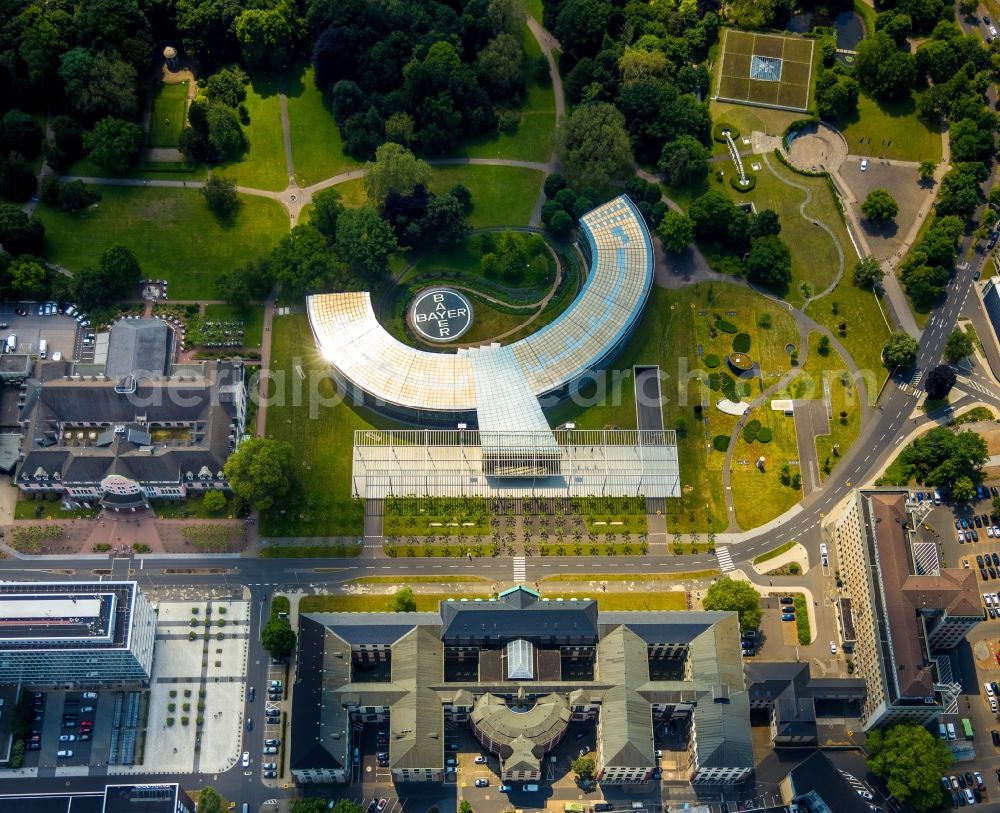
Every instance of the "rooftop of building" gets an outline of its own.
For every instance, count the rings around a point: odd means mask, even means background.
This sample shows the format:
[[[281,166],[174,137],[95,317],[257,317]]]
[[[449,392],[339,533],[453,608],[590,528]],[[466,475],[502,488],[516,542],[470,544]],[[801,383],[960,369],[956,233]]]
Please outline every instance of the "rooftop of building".
[[[839,813],[871,813],[868,802],[862,798],[831,761],[823,751],[815,751],[790,771],[790,777],[794,798],[815,792],[824,802],[829,810]]]
[[[527,382],[527,390],[537,397],[557,390],[602,362],[640,315],[652,283],[653,251],[643,217],[625,195],[593,209],[579,221],[590,248],[592,265],[583,289],[570,308],[541,330],[504,348],[496,361],[510,376],[513,364]],[[309,320],[322,353],[343,377],[384,403],[427,412],[475,412],[481,399],[477,394],[476,365],[483,364],[482,374],[489,371],[491,348],[438,354],[413,348],[396,341],[377,321],[368,292],[313,295],[306,300]],[[493,413],[496,404],[489,402],[485,407]]]
[[[173,343],[173,332],[162,319],[121,319],[111,328],[105,374],[114,381],[128,376],[138,379],[162,377],[168,373]]]
[[[40,582],[0,582],[0,651],[113,648],[127,647],[137,586],[135,582],[109,582],[94,583]]]
[[[523,585],[501,593],[494,602],[441,602],[439,614],[322,613],[302,615],[295,705],[311,713],[292,715],[303,722],[292,728],[292,768],[343,766],[348,744],[331,733],[347,729],[342,706],[390,706],[390,765],[394,768],[443,767],[443,702],[477,697],[475,716],[523,759],[531,761],[530,750],[522,745],[563,724],[574,700],[601,702],[604,763],[610,766],[654,766],[651,705],[660,704],[691,706],[698,732],[696,746],[701,767],[753,765],[748,696],[745,688],[737,614],[717,612],[598,613],[598,601],[548,602]],[[391,675],[387,682],[365,682],[364,673],[352,680],[351,647],[375,643],[391,645]],[[563,678],[557,659],[544,659],[569,639],[582,647],[597,647],[593,679]],[[480,668],[477,678],[444,678],[444,647],[475,645],[497,662]],[[649,664],[658,645],[670,645],[673,656],[687,659],[684,679],[654,679]],[[500,697],[531,695],[532,712],[517,716]]]
[[[236,441],[237,391],[242,386],[243,370],[241,363],[212,362],[201,366],[197,375],[183,374],[160,380],[140,383],[134,393],[117,392],[115,381],[105,378],[62,377],[47,381],[32,379],[26,381],[20,418],[23,429],[18,482],[59,480],[65,483],[95,483],[114,473],[140,482],[177,482],[181,480],[218,479]],[[161,428],[186,429],[185,438],[154,440],[154,432]]]

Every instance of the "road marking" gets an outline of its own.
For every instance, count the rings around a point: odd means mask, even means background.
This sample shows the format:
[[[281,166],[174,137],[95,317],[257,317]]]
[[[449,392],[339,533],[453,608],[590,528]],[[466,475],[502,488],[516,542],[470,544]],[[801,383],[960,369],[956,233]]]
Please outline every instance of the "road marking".
[[[527,580],[526,573],[526,558],[523,556],[513,557],[513,578],[515,582],[523,583]]]
[[[723,546],[721,545],[716,547],[716,556],[721,572],[733,571],[735,568],[728,546]]]

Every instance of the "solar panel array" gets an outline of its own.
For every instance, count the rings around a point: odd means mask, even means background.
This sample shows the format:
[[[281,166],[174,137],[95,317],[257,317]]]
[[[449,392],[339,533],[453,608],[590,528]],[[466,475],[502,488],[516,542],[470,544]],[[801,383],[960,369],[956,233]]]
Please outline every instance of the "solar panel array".
[[[592,267],[582,292],[566,312],[538,332],[509,346],[535,397],[558,390],[600,364],[615,352],[642,312],[652,283],[653,257],[651,244],[642,217],[628,198],[623,195],[591,211],[580,220],[591,249]],[[455,353],[433,353],[406,346],[391,336],[376,319],[368,292],[314,295],[307,299],[308,314],[317,343],[326,359],[351,383],[385,403],[421,411],[468,412],[476,410],[479,400],[469,351],[459,350]],[[493,351],[483,347],[476,352],[486,355]],[[515,424],[506,428],[526,428]]]

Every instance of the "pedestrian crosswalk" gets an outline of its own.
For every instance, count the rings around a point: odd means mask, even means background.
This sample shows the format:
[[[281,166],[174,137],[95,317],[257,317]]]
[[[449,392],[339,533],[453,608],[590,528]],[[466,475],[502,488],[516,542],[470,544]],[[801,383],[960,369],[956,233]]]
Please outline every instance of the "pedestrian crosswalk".
[[[717,546],[715,550],[720,569],[722,572],[733,571],[735,568],[728,546]]]
[[[916,369],[909,383],[909,386],[916,390],[919,389],[919,386],[924,374],[922,370]]]
[[[515,582],[523,583],[527,580],[526,571],[526,558],[523,556],[518,556],[513,558],[513,577]]]
[[[962,378],[959,383],[959,386],[963,388],[971,388],[983,394],[996,397],[997,392],[993,391],[976,381]]]

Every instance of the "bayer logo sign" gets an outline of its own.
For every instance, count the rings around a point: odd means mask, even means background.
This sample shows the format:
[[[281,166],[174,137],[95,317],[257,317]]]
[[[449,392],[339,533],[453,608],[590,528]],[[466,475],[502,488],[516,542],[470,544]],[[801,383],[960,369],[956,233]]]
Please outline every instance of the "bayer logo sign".
[[[473,311],[470,303],[466,297],[454,290],[445,288],[437,288],[421,292],[414,300],[409,311],[411,324],[422,337],[434,342],[447,342],[455,340],[467,331],[472,324],[473,318]]]

